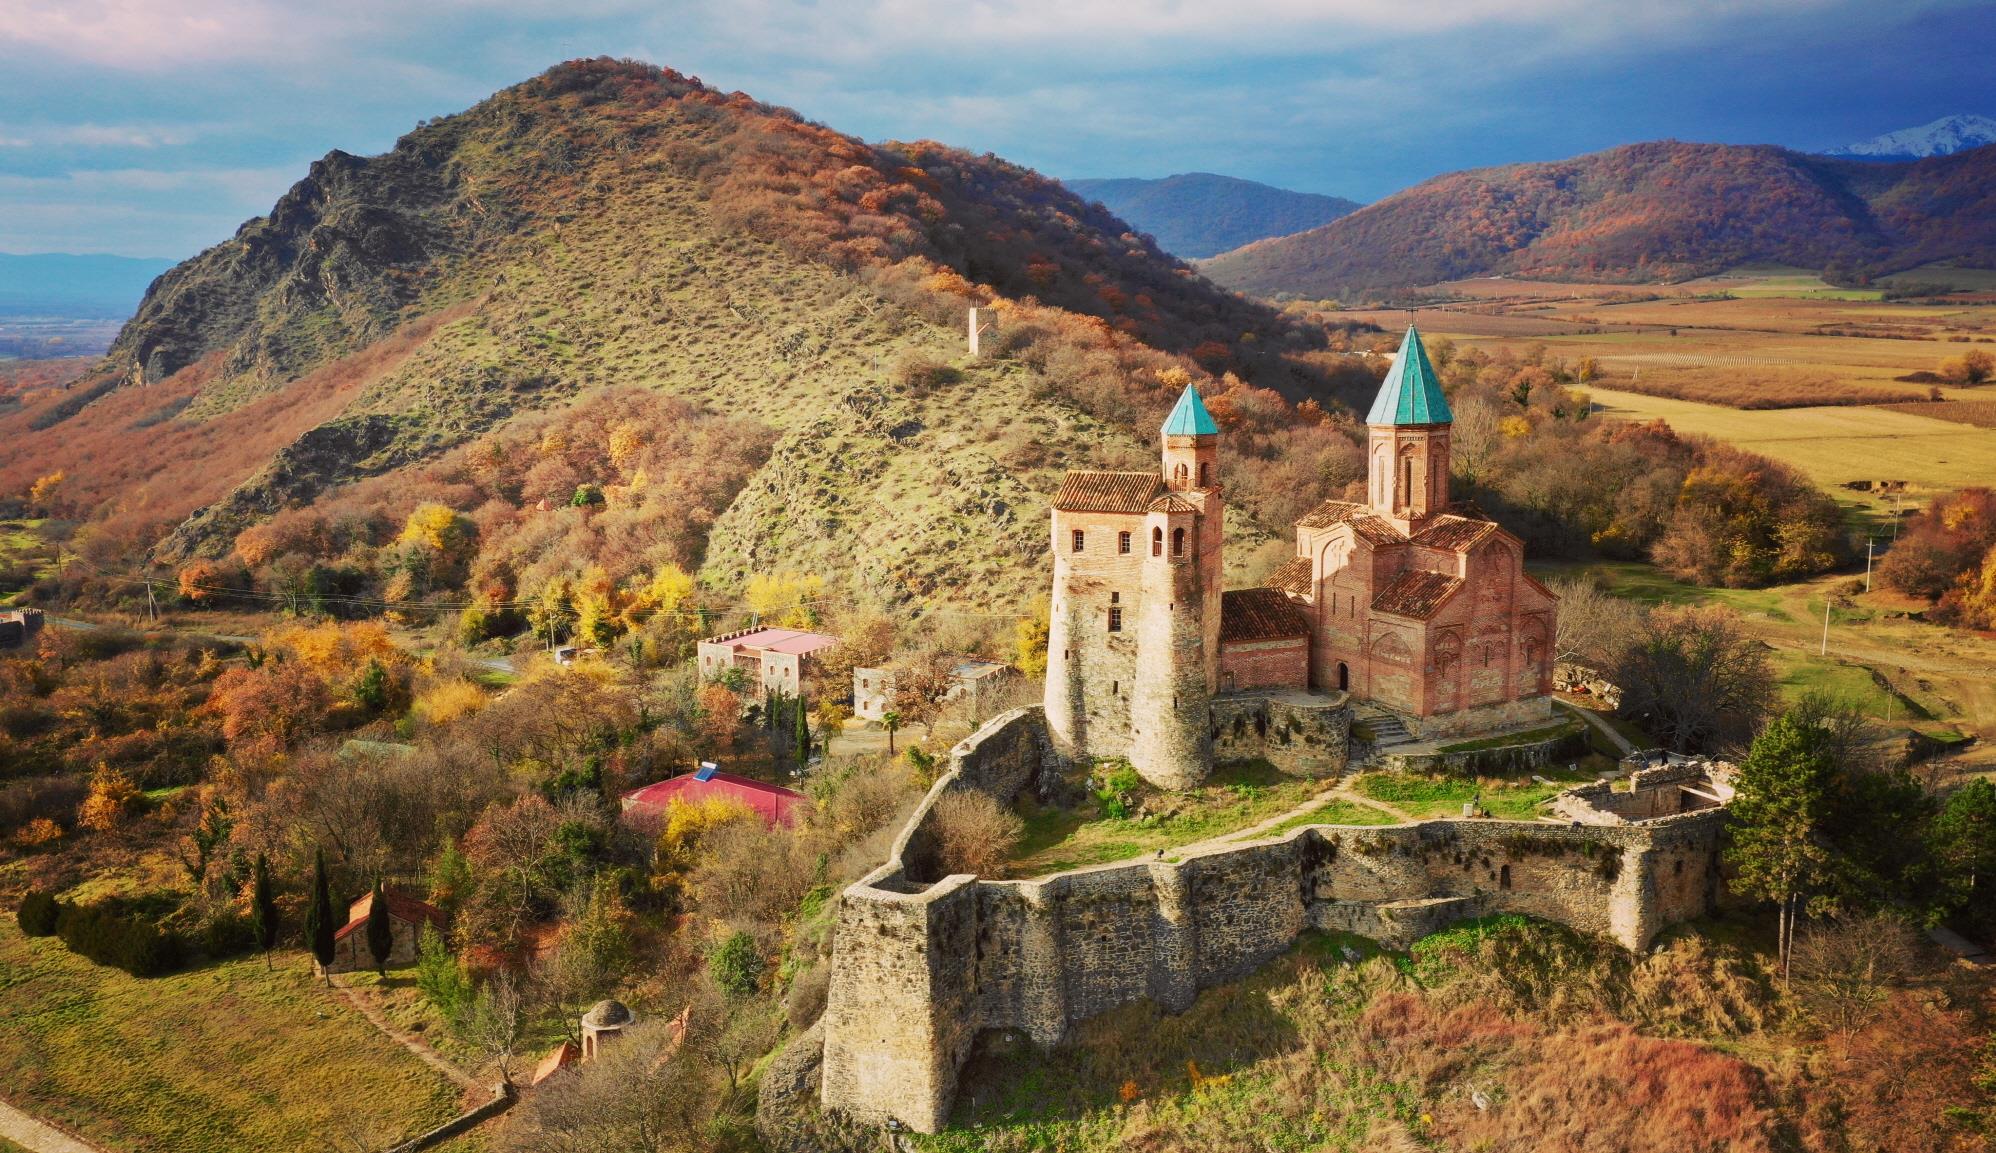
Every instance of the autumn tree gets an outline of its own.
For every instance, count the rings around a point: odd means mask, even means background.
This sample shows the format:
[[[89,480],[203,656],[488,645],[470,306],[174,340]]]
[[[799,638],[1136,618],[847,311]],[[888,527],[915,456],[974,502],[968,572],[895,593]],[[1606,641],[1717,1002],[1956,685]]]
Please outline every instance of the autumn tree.
[[[936,847],[940,870],[946,874],[968,873],[987,877],[996,875],[1016,847],[1024,832],[1024,822],[1017,813],[982,791],[960,790],[947,793],[937,800],[933,812]]]
[[[100,763],[92,777],[88,794],[78,811],[78,825],[96,832],[107,833],[119,829],[140,803],[139,789],[123,771],[112,769],[108,764]]]
[[[252,870],[249,907],[252,935],[258,947],[265,957],[267,969],[271,966],[269,955],[277,940],[280,925],[273,884],[266,855],[260,852],[256,857]]]
[[[1714,607],[1656,607],[1615,666],[1611,678],[1623,691],[1620,709],[1675,752],[1709,751],[1747,742],[1775,699],[1775,678],[1762,643],[1748,634],[1732,610]]]

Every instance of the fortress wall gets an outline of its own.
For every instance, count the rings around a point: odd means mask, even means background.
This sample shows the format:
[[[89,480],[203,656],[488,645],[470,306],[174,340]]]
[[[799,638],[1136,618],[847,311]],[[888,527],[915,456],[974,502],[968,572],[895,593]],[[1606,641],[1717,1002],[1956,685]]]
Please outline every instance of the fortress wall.
[[[1325,778],[1341,774],[1347,765],[1351,716],[1346,694],[1257,693],[1245,692],[1214,697],[1211,708],[1211,729],[1215,761],[1220,763],[1266,758],[1276,769],[1290,775],[1309,778]]]
[[[1310,638],[1306,635],[1292,638],[1257,642],[1222,642],[1220,654],[1220,684],[1231,690],[1248,690],[1260,688],[1283,688],[1304,689],[1308,687],[1310,671]]]
[[[841,895],[825,1021],[822,1102],[871,1121],[894,1119],[917,1131],[934,1132],[947,1121],[960,1067],[980,1029],[1017,1029],[1042,1046],[1060,1042],[1072,1024],[1145,997],[1175,1012],[1189,1007],[1199,989],[1246,975],[1287,949],[1305,928],[1346,929],[1399,948],[1465,917],[1504,911],[1536,915],[1640,950],[1665,925],[1707,912],[1717,888],[1717,846],[1724,810],[1713,809],[1620,826],[1449,819],[1375,828],[1306,826],[1272,840],[1209,849],[1177,862],[1153,859],[1081,869],[1033,881],[983,881],[963,875],[937,880],[928,831],[932,803],[953,789],[981,788],[1009,798],[1053,761],[1038,708],[1003,714],[962,745],[896,844],[891,860]]]

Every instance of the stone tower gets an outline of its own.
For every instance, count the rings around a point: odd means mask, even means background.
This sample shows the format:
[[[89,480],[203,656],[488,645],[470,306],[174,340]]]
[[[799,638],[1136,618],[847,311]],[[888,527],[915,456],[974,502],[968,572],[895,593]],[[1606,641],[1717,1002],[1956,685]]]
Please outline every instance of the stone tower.
[[[1144,520],[1148,549],[1142,560],[1142,602],[1137,628],[1138,647],[1130,716],[1132,766],[1158,788],[1180,789],[1201,783],[1211,768],[1210,699],[1218,684],[1223,509],[1217,463],[1218,428],[1195,390],[1188,386],[1161,429],[1164,493],[1151,503]]]
[[[1368,505],[1406,534],[1417,524],[1448,507],[1451,412],[1417,330],[1411,324],[1366,418],[1368,429]]]
[[[1142,473],[1070,471],[1053,501],[1052,542],[1054,561],[1045,703],[1049,732],[1059,753],[1074,760],[1121,756],[1159,787],[1180,788],[1202,781],[1211,767],[1210,698],[1218,683],[1223,511],[1217,452],[1218,428],[1194,389],[1187,387],[1161,429],[1161,469]]]

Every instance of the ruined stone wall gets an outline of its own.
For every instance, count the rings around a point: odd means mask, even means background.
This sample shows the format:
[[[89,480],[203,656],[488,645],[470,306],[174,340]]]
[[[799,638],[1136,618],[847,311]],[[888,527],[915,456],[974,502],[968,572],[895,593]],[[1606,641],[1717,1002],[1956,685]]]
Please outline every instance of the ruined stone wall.
[[[1140,998],[1180,1011],[1206,986],[1239,978],[1286,950],[1305,928],[1349,929],[1400,947],[1463,917],[1506,911],[1542,917],[1640,949],[1665,925],[1706,911],[1716,888],[1720,810],[1683,814],[1640,825],[1601,826],[1482,820],[1444,820],[1375,828],[1305,826],[1276,839],[1191,853],[1183,861],[1143,860],[1077,870],[1026,882],[933,877],[917,867],[932,802],[954,788],[986,787],[1007,798],[1028,785],[1051,756],[1036,708],[1003,715],[962,745],[883,867],[843,893],[834,943],[821,1084],[824,1105],[931,1133],[947,1120],[961,1062],[979,1029],[1018,1029],[1043,1046],[1058,1043],[1073,1024]]]
[[[1214,759],[1221,763],[1265,758],[1281,772],[1307,778],[1328,778],[1342,773],[1348,761],[1351,717],[1347,694],[1239,693],[1215,697],[1211,707],[1211,727]]]

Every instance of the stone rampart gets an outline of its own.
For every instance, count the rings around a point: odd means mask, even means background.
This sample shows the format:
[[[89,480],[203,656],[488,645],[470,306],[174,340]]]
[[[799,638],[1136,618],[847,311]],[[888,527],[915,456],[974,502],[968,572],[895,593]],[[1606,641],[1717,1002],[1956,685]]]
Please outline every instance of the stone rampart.
[[[1218,763],[1263,758],[1284,774],[1309,778],[1330,778],[1343,772],[1348,762],[1351,716],[1347,693],[1308,693],[1299,691],[1261,690],[1224,694],[1213,699],[1211,706],[1213,757]]]
[[[1507,911],[1547,918],[1640,950],[1667,924],[1707,912],[1715,894],[1721,809],[1682,813],[1636,824],[1602,825],[1445,819],[1376,828],[1305,826],[1271,840],[1209,849],[1177,861],[1145,860],[1092,867],[1032,880],[991,882],[966,875],[937,877],[923,841],[930,805],[948,791],[987,783],[999,797],[1015,796],[1052,757],[1034,709],[1001,716],[962,745],[896,846],[891,860],[843,893],[834,943],[821,1079],[822,1103],[869,1121],[892,1120],[929,1133],[946,1123],[961,1064],[980,1029],[1014,1029],[1045,1046],[1059,1043],[1075,1023],[1139,998],[1182,1011],[1203,987],[1241,977],[1288,949],[1305,928],[1344,929],[1401,947],[1460,918]]]

